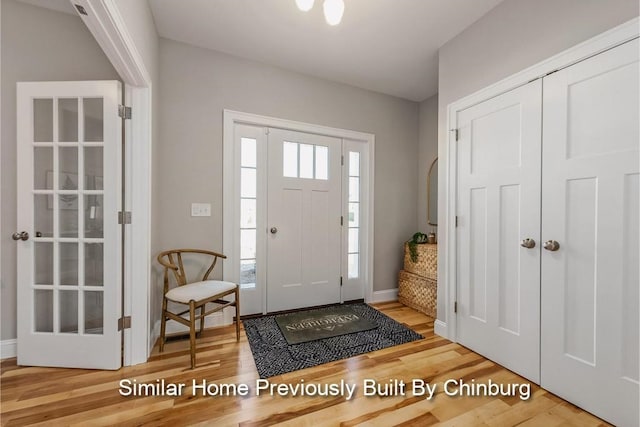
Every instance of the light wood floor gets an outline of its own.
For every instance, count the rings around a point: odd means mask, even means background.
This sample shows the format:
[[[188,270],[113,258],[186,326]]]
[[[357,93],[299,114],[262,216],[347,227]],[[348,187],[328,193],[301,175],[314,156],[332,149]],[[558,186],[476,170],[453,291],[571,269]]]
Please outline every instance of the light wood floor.
[[[66,425],[171,425],[262,426],[278,424],[291,426],[376,425],[426,426],[431,425],[462,426],[600,426],[606,423],[534,385],[531,399],[478,397],[457,398],[444,395],[441,385],[448,379],[482,382],[525,383],[524,379],[461,346],[433,334],[433,320],[396,302],[374,305],[386,314],[422,334],[425,339],[352,358],[271,378],[271,383],[338,383],[342,380],[360,385],[355,398],[348,402],[342,397],[275,397],[251,393],[245,397],[216,397],[192,396],[190,387],[179,397],[124,397],[119,394],[119,380],[135,379],[139,382],[154,382],[158,379],[191,385],[192,380],[232,384],[248,383],[253,391],[257,373],[246,337],[242,332],[241,342],[237,345],[233,326],[206,331],[198,342],[197,369],[189,370],[188,339],[167,344],[164,355],[154,352],[148,363],[113,371],[19,367],[13,358],[1,363],[1,423],[6,426],[40,424],[49,426]],[[390,379],[406,380],[422,379],[439,385],[439,391],[432,401],[411,395],[390,397],[363,397],[361,383],[368,378],[386,382]]]

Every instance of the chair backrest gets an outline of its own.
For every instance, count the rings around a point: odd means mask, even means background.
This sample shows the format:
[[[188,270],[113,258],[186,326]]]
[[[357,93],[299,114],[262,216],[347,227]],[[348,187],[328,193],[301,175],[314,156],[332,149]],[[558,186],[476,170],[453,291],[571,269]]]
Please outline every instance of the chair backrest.
[[[201,280],[203,281],[207,280],[209,275],[216,265],[218,258],[226,259],[225,255],[213,251],[198,249],[171,249],[160,253],[157,257],[158,262],[164,267],[165,294],[167,292],[169,275],[169,271],[172,271],[178,285],[181,286],[189,283],[187,277],[183,262],[182,254],[203,254],[211,257],[211,263]]]

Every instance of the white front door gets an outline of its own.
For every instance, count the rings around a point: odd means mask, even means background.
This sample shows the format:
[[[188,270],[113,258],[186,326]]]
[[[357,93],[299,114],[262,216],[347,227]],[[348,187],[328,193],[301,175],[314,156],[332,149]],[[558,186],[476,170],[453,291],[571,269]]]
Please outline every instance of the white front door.
[[[340,302],[341,242],[341,139],[331,137],[270,128],[268,138],[267,274],[267,311],[271,312]]]
[[[17,178],[17,268],[18,327],[17,360],[19,365],[112,369],[121,367],[121,344],[117,323],[121,309],[121,236],[117,217],[121,185],[121,121],[117,114],[122,88],[117,80],[94,82],[43,82],[17,83],[17,163],[20,167]]]
[[[457,337],[460,343],[535,382],[539,382],[539,313],[540,207],[541,81],[536,81],[460,112],[458,118],[458,249]]]
[[[544,139],[543,162],[542,239],[558,241],[559,246],[556,251],[542,250],[542,324],[541,359],[542,386],[616,425],[625,426],[638,425],[639,336],[639,191],[639,94],[638,39],[551,75],[544,80]]]

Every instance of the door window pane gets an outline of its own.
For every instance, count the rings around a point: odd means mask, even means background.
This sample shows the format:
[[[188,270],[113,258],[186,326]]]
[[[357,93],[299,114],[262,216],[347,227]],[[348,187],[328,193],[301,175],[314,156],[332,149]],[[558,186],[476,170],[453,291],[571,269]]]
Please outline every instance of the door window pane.
[[[350,253],[354,253],[359,252],[359,229],[357,228],[350,228],[348,234],[349,234],[348,241],[348,252]]]
[[[241,230],[241,259],[252,259],[256,258],[256,232],[255,228],[250,230]]]
[[[34,197],[34,230],[35,232],[34,237],[53,237],[53,195],[46,195],[36,194]]]
[[[86,243],[84,253],[84,265],[85,275],[84,286],[104,286],[104,274],[103,270],[104,260],[104,245],[101,243]]]
[[[90,238],[101,238],[104,236],[103,229],[104,222],[103,213],[103,195],[84,195],[84,229],[85,237]]]
[[[322,180],[328,180],[328,147],[318,145],[315,148],[315,178]]]
[[[241,167],[248,167],[257,168],[257,163],[256,140],[251,138],[241,138]]]
[[[248,168],[241,168],[241,197],[246,198],[256,198],[256,169]]]
[[[60,147],[58,152],[59,154],[59,172],[60,170],[58,186],[60,190],[78,190],[78,147]]]
[[[359,203],[349,203],[348,225],[350,227],[358,227],[359,225]]]
[[[35,272],[34,276],[36,285],[53,285],[53,243],[49,242],[36,242],[34,245],[34,266]]]
[[[50,190],[53,189],[53,147],[34,147],[34,189],[46,189]]]
[[[84,147],[84,167],[85,181],[84,185],[86,190],[103,190],[103,147]]]
[[[78,142],[78,99],[76,98],[58,99],[58,133],[59,135],[58,142]]]
[[[359,200],[359,193],[360,187],[359,182],[359,178],[355,177],[350,177],[349,180],[349,202],[358,202]]]
[[[348,257],[348,277],[349,279],[358,278],[359,276],[359,254],[349,254]]]
[[[241,199],[241,228],[256,228],[256,199]]]
[[[84,330],[85,334],[90,334],[103,335],[103,291],[84,291]]]
[[[242,260],[241,263],[240,281],[241,287],[246,288],[255,287],[256,281],[256,260],[254,259],[252,260]]]
[[[298,145],[299,144],[285,141],[283,144],[283,177],[291,177],[295,178],[298,177]]]
[[[44,290],[36,289],[34,292],[34,300],[35,332],[53,332],[53,290]]]
[[[60,277],[60,285],[65,285],[78,286],[78,243],[60,243],[59,246],[60,269],[59,273]]]
[[[61,333],[78,333],[78,292],[74,290],[61,290],[59,293],[59,325]]]
[[[68,238],[74,238],[78,237],[78,195],[59,195],[59,237]]]
[[[300,154],[300,178],[313,179],[314,175],[314,146],[307,144],[299,144]]]
[[[34,115],[34,142],[53,142],[53,99],[34,99],[33,103]]]
[[[84,116],[84,141],[89,142],[102,142],[104,138],[103,135],[103,98],[83,98]]]
[[[360,176],[360,153],[358,152],[349,152],[349,176]]]

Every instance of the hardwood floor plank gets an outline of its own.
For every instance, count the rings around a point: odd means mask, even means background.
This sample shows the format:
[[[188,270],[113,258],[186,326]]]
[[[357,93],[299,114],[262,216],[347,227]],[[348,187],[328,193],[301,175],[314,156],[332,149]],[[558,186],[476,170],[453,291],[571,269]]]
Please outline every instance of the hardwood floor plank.
[[[265,394],[256,397],[257,373],[249,344],[243,330],[240,342],[236,342],[234,326],[206,330],[198,340],[197,367],[189,370],[189,341],[177,339],[168,342],[162,354],[155,347],[147,363],[111,371],[25,367],[17,366],[15,358],[0,362],[0,422],[2,426],[45,425],[190,426],[266,426],[270,425],[326,427],[340,425],[461,426],[508,426],[512,425],[577,426],[607,426],[604,422],[538,387],[531,384],[532,398],[525,402],[517,396],[475,397],[451,397],[444,392],[444,382],[451,380],[481,383],[489,380],[501,384],[528,383],[523,378],[469,350],[434,334],[433,319],[396,302],[373,305],[385,314],[422,334],[425,339],[270,378],[270,383],[294,386],[298,384],[338,384],[342,381],[358,387],[350,401],[344,396],[281,396]],[[185,384],[180,396],[121,396],[120,380],[155,384],[164,379],[166,384]],[[197,386],[204,382],[211,386],[247,384],[250,391],[247,396],[211,396],[193,392],[194,380]],[[388,396],[364,396],[364,380],[376,380],[380,387],[389,386]],[[432,399],[412,394],[412,380],[420,381],[436,387]],[[399,393],[401,381],[405,384],[404,393]]]

